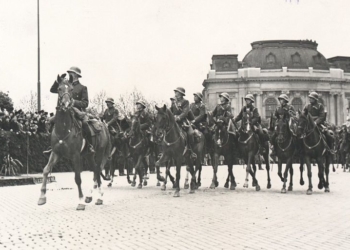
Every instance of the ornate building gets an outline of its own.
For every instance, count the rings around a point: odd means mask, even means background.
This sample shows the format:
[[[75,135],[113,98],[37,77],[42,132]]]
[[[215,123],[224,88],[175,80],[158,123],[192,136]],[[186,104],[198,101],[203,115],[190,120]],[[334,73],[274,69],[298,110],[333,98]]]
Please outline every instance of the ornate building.
[[[308,101],[308,94],[312,91],[317,91],[320,95],[320,101],[325,105],[327,112],[327,118],[331,123],[342,124],[345,120],[348,111],[350,96],[350,57],[334,57],[327,60],[317,49],[318,43],[307,40],[272,40],[270,41],[258,41],[251,44],[252,50],[246,55],[242,61],[238,61],[238,57],[236,54],[226,55],[213,55],[211,67],[206,79],[203,83],[204,88],[203,92],[207,106],[212,111],[218,102],[219,104],[219,94],[226,91],[230,94],[233,113],[236,117],[244,103],[244,96],[249,93],[255,95],[255,104],[263,118],[268,118],[278,105],[278,97],[282,92],[289,96],[291,104],[297,109],[302,109]]]

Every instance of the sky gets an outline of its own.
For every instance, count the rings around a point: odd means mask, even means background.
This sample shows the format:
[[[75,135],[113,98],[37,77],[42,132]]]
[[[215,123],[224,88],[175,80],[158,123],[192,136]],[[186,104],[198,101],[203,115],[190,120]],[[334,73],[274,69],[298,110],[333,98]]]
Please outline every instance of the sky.
[[[255,41],[281,39],[301,40],[308,39],[317,41],[319,51],[327,58],[335,56],[350,56],[349,12],[350,1],[345,0],[152,0],[40,0],[41,87],[42,99],[42,107],[49,111],[53,111],[58,97],[48,91],[59,73],[64,73],[72,66],[80,66],[82,73],[81,83],[88,87],[90,99],[103,90],[111,97],[116,99],[119,95],[131,91],[136,88],[142,92],[147,99],[152,99],[160,102],[169,100],[174,94],[173,89],[180,86],[186,89],[186,97],[192,101],[194,92],[202,91],[202,84],[210,68],[211,58],[213,54],[237,54],[240,61],[251,49],[251,43]],[[31,91],[37,92],[37,0],[0,0],[0,91],[9,92],[16,108]]]

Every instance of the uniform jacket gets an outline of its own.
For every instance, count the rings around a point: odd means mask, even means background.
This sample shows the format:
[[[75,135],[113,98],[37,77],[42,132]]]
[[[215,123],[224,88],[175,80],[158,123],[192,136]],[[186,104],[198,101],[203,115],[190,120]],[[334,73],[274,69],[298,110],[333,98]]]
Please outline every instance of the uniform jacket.
[[[317,103],[313,105],[310,103],[306,105],[303,110],[305,111],[307,110],[309,114],[310,114],[317,125],[322,124],[325,122],[326,118],[326,114],[324,110],[324,106],[320,103]]]
[[[136,110],[135,115],[139,116],[140,120],[140,129],[142,130],[146,130],[150,128],[151,126],[151,120],[148,113],[144,110],[139,110],[141,111],[137,111]]]
[[[172,102],[171,110],[176,117],[177,115],[180,119],[180,121],[186,121],[184,120],[188,117],[190,109],[189,101],[185,99],[180,99],[182,100],[175,100],[173,104]]]
[[[253,125],[257,125],[258,124],[260,120],[260,116],[258,112],[258,109],[253,105],[249,105],[251,106],[244,106],[241,110],[239,114],[234,120],[236,122],[242,120],[243,124],[246,124],[247,122],[247,118],[246,118],[248,113],[248,109],[249,109],[251,114],[250,115],[249,119],[250,121]]]
[[[197,102],[199,103],[193,103],[190,105],[190,109],[192,112],[194,116],[194,120],[196,124],[197,124],[201,123],[206,122],[206,109],[205,105],[201,102]]]
[[[115,128],[118,126],[117,123],[119,112],[115,107],[111,107],[106,109],[103,115],[103,118],[107,124],[107,125],[112,127]]]
[[[287,104],[283,106],[282,105],[277,107],[274,113],[275,118],[276,117],[278,116],[283,117],[285,114],[285,116],[289,121],[289,119],[292,115],[293,118],[296,114],[294,107],[290,105]]]
[[[213,117],[217,117],[216,118],[221,116],[231,118],[233,118],[233,115],[231,113],[231,104],[229,102],[222,104],[218,104],[213,111]]]
[[[72,83],[74,88],[72,94],[73,94],[72,98],[74,99],[74,107],[78,108],[81,111],[85,111],[85,110],[88,106],[89,102],[88,97],[88,92],[87,87],[79,83],[81,82],[77,81],[76,81]],[[55,81],[50,90],[51,93],[58,93],[58,88],[59,84]]]

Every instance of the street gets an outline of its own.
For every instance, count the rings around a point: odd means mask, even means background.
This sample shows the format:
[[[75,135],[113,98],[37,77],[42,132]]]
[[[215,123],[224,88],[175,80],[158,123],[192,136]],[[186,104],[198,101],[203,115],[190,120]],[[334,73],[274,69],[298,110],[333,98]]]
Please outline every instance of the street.
[[[251,185],[251,177],[248,190],[243,188],[245,169],[241,166],[233,166],[237,184],[236,191],[231,191],[223,187],[227,174],[227,166],[220,166],[218,172],[219,188],[209,189],[213,169],[209,166],[203,166],[202,185],[193,195],[183,188],[186,168],[182,169],[180,198],[173,198],[172,185],[169,181],[165,192],[156,186],[156,175],[151,175],[147,185],[140,190],[129,185],[124,177],[115,177],[113,188],[107,188],[107,181],[103,182],[104,195],[103,200],[104,204],[100,206],[94,205],[96,198],[82,211],[75,211],[78,201],[78,192],[74,180],[74,173],[54,173],[57,182],[48,184],[47,205],[37,206],[41,184],[0,188],[2,203],[0,210],[0,249],[163,249],[329,249],[350,249],[350,197],[349,188],[350,172],[343,173],[340,167],[335,172],[330,172],[330,194],[318,189],[317,167],[313,167],[313,194],[308,196],[306,192],[308,181],[304,171],[305,186],[299,186],[299,166],[294,165],[294,191],[281,194],[282,183],[277,176],[277,165],[274,165],[271,173],[272,189],[266,190],[267,177],[265,170],[258,170],[257,176],[261,189],[258,193]],[[82,172],[84,195],[92,185],[92,172]]]

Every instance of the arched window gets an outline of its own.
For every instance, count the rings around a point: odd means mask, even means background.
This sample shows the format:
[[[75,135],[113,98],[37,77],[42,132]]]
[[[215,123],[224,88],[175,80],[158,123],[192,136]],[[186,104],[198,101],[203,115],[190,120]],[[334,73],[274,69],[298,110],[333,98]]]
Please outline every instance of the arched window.
[[[301,110],[301,111],[303,110],[303,106],[301,98],[297,97],[298,98],[294,98],[292,101],[291,105],[294,107],[295,111]]]
[[[265,118],[267,119],[271,117],[271,113],[274,113],[277,107],[278,103],[276,99],[271,97],[265,100]]]

